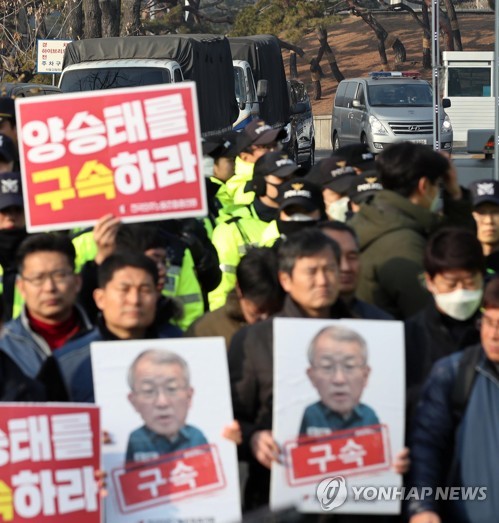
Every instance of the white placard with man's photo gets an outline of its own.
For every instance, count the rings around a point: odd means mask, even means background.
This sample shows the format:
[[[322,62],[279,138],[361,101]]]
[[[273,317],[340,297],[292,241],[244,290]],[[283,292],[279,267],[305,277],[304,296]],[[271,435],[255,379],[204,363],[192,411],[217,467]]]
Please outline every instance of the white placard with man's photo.
[[[400,512],[400,499],[372,501],[372,487],[393,487],[392,493],[402,486],[402,478],[392,470],[393,458],[403,449],[405,418],[405,359],[403,323],[394,321],[291,319],[275,319],[274,324],[274,389],[273,434],[281,452],[279,462],[272,465],[271,504],[274,511],[294,506],[303,512],[328,513],[396,514]]]
[[[115,523],[137,523],[145,521],[196,520],[219,522],[233,522],[241,519],[238,469],[236,447],[234,443],[222,437],[223,428],[230,425],[233,419],[226,351],[223,338],[185,338],[180,339],[98,342],[91,345],[92,367],[96,402],[101,408],[101,426],[109,435],[110,442],[103,444],[103,464],[106,471],[109,494],[105,501],[107,521]]]

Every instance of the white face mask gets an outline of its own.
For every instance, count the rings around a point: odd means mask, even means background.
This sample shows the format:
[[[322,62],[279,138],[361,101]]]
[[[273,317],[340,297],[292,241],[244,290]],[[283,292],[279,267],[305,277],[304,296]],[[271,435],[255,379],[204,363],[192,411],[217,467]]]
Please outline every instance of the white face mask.
[[[436,212],[441,209],[440,208],[441,204],[440,191],[439,191],[433,200],[430,206],[430,211],[432,212]]]
[[[213,176],[214,166],[214,159],[208,156],[203,156],[203,175],[208,178],[212,176]]]
[[[328,205],[327,210],[327,214],[331,220],[342,221],[340,222],[345,222],[346,218],[346,215],[348,211],[348,207],[349,197],[343,197],[333,202]]]
[[[437,293],[433,294],[438,308],[443,312],[452,318],[458,320],[463,321],[471,318],[478,308],[481,302],[483,293],[482,289],[476,290],[457,289],[457,290],[447,293]]]

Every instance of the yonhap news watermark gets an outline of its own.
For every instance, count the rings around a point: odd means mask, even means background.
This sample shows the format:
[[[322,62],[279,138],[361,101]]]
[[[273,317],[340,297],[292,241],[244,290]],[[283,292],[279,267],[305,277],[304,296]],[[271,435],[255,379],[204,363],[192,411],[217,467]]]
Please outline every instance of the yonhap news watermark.
[[[463,487],[448,486],[444,487],[407,487],[385,486],[348,486],[346,480],[343,476],[335,476],[321,481],[318,485],[316,491],[316,497],[324,511],[331,511],[342,505],[347,501],[362,502],[389,501],[421,501],[425,500],[446,501],[482,501],[487,499],[487,486]]]

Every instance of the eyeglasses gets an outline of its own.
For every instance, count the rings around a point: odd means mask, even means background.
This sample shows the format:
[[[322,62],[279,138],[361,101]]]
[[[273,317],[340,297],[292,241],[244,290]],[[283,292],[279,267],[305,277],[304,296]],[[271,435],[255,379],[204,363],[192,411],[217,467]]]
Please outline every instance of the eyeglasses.
[[[314,366],[317,371],[325,375],[332,375],[336,374],[339,369],[345,375],[352,375],[357,369],[365,367],[365,364],[343,363],[333,363],[335,364]]]
[[[73,271],[66,270],[57,270],[47,273],[43,273],[29,278],[25,276],[21,275],[21,279],[28,282],[32,285],[36,287],[41,287],[45,282],[49,278],[54,284],[58,285],[66,283],[69,278],[74,275]]]
[[[135,390],[134,392],[139,396],[145,401],[153,401],[157,399],[159,395],[160,391],[169,398],[174,398],[178,396],[181,391],[186,389],[186,386],[168,385],[167,386],[151,387]]]
[[[482,326],[487,328],[492,329],[497,331],[499,328],[499,320],[494,320],[482,312],[482,316],[477,322],[478,327],[481,328]]]

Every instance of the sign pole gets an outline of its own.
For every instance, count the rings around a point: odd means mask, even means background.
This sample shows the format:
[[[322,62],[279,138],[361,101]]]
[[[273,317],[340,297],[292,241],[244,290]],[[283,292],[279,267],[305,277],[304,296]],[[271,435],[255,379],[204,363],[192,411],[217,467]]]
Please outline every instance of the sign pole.
[[[494,68],[493,83],[494,89],[493,94],[495,97],[495,124],[494,169],[494,179],[499,180],[499,122],[499,63],[499,44],[498,40],[499,32],[499,13],[496,3],[495,5],[495,36],[494,59]]]
[[[439,91],[440,57],[439,34],[439,0],[432,0],[432,32],[433,36],[432,47],[432,77],[433,99],[434,110],[433,131],[433,149],[436,151],[440,150],[440,133],[441,129],[440,114],[440,95]]]

